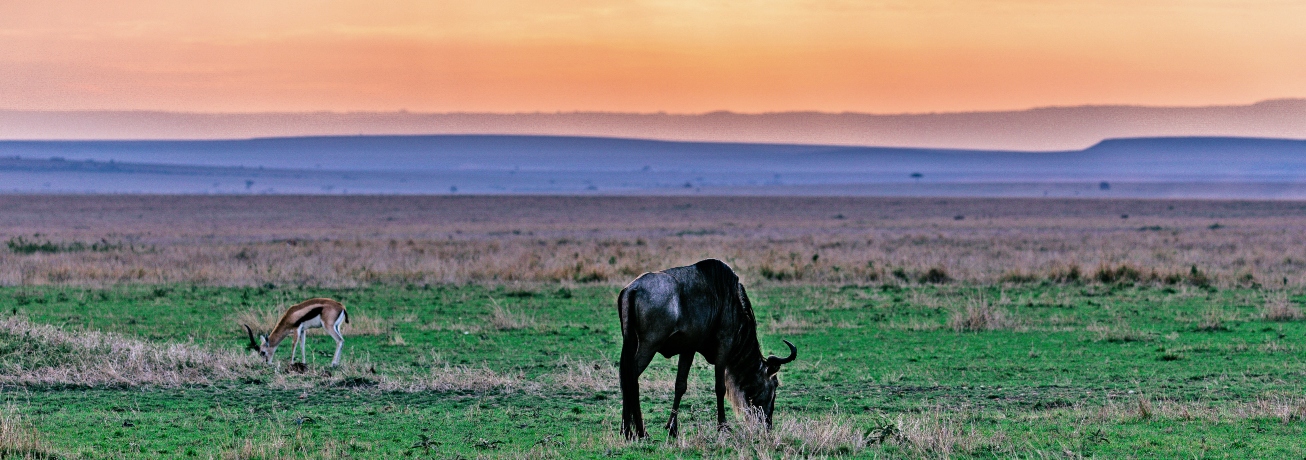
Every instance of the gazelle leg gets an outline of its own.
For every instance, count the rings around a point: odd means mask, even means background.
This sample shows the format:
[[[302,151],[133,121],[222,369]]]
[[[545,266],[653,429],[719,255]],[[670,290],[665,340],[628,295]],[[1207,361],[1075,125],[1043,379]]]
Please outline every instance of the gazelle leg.
[[[340,330],[340,326],[344,317],[343,313],[334,323],[331,327],[327,329],[331,336],[336,341],[337,345],[331,366],[334,367],[338,366],[342,350],[344,340]]]
[[[299,335],[301,358],[301,363],[307,365],[306,356],[306,328],[302,327],[299,330]]]

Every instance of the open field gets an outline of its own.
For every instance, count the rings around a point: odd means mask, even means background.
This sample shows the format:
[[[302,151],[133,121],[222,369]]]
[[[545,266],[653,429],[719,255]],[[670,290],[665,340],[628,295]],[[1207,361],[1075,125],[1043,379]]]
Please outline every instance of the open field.
[[[1303,204],[1287,202],[1097,201],[774,198],[296,197],[0,196],[0,275],[0,442],[0,457],[63,458],[598,458],[770,458],[825,457],[906,458],[1301,458],[1306,427],[1306,293]],[[670,443],[660,427],[669,412],[674,364],[658,358],[644,376],[645,415],[653,440],[632,444],[619,439],[620,401],[614,363],[621,347],[614,302],[619,286],[641,272],[711,256],[730,261],[750,288],[765,354],[783,351],[782,338],[799,346],[799,359],[782,371],[774,431],[767,433],[737,419],[730,434],[715,433],[710,369],[699,358],[682,411],[682,440]],[[290,372],[285,344],[276,369],[260,365],[245,351],[240,321],[268,324],[277,309],[316,295],[338,298],[352,315],[341,369],[327,369],[333,343],[320,333],[311,336],[308,372]]]
[[[673,363],[657,359],[645,376],[645,406],[654,440],[632,444],[617,439],[620,405],[613,360],[620,350],[611,286],[522,288],[462,286],[321,289],[170,286],[98,288],[39,287],[5,288],[0,295],[8,326],[0,333],[5,421],[34,435],[45,452],[76,458],[161,457],[233,458],[518,457],[657,457],[668,455],[727,457],[861,456],[866,457],[1301,457],[1306,422],[1306,367],[1301,340],[1306,324],[1263,317],[1266,305],[1300,306],[1301,292],[1084,284],[1010,287],[927,286],[765,287],[753,291],[765,351],[778,352],[783,337],[800,346],[800,359],[783,371],[776,431],[768,435],[738,426],[731,436],[714,435],[710,369],[700,363],[691,378],[684,440],[669,444],[659,427],[669,410]],[[231,319],[253,309],[313,295],[340,297],[357,317],[381,325],[374,334],[349,336],[342,369],[328,371],[330,340],[319,334],[310,339],[312,362],[308,375],[268,369],[242,358],[240,331]],[[25,334],[22,320],[57,325],[66,337],[107,330],[118,347],[139,347],[148,365],[159,360],[181,370],[173,380],[96,363],[113,353],[109,345],[71,344],[55,333]],[[190,358],[170,362],[163,349],[192,348]]]
[[[973,283],[1094,277],[1104,269],[1126,268],[1127,276],[1149,282],[1251,286],[1306,286],[1306,202],[1283,202],[988,199],[700,197],[172,197],[130,196],[0,196],[0,236],[12,249],[0,252],[0,285],[101,285],[181,283],[211,286],[293,285],[342,287],[387,284],[578,282],[623,283],[643,272],[714,257],[727,261],[750,283],[915,283],[933,269],[950,279]]]

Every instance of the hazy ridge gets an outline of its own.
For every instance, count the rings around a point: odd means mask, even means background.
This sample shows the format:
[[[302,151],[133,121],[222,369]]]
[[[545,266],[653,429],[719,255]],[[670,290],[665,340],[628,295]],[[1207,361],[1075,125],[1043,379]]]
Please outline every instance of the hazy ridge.
[[[633,138],[681,141],[805,144],[1037,151],[1082,149],[1108,138],[1199,136],[1306,138],[1306,99],[1279,99],[1244,105],[1193,107],[1090,106],[1039,108],[1015,111],[907,114],[789,112],[754,114],[715,112],[702,114],[560,113],[439,113],[371,112],[246,113],[216,114],[137,111],[0,111],[0,139],[58,140],[81,139],[226,139],[339,135],[403,135],[460,134],[537,135]]]
[[[638,194],[718,194],[935,196],[1051,196],[1251,198],[1306,198],[1306,143],[1300,140],[1212,137],[1108,139],[1087,149],[1043,152],[654,141],[628,139],[545,136],[437,135],[433,136],[359,136],[170,141],[0,141],[0,191],[12,193],[154,193],[445,194],[449,193]]]

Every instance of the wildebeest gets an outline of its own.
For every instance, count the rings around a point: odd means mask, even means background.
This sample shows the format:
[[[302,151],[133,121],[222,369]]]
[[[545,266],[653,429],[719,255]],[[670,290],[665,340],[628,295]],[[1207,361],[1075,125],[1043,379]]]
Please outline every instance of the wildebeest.
[[[763,414],[768,428],[771,423],[780,366],[795,360],[797,348],[786,340],[791,356],[763,358],[756,333],[756,323],[746,291],[731,268],[720,260],[708,259],[692,265],[641,275],[619,292],[618,307],[623,337],[619,376],[623,399],[622,434],[629,439],[646,437],[640,404],[638,378],[658,352],[665,357],[680,355],[672,411],[666,426],[671,437],[678,436],[678,411],[695,353],[703,355],[707,362],[715,366],[715,388],[719,428],[725,429],[724,399],[728,393],[736,410],[756,410]]]

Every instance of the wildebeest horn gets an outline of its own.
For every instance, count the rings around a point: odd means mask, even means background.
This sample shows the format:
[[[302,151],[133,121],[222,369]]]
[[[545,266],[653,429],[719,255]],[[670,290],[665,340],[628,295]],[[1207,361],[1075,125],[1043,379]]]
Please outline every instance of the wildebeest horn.
[[[797,349],[793,344],[786,340],[784,342],[790,349],[790,357],[782,358],[772,355],[767,360],[767,365],[773,369],[777,368],[781,365],[789,363],[796,359],[797,355]]]
[[[251,328],[246,324],[242,324],[247,331],[249,337],[250,343],[246,348],[255,350],[259,348],[258,344],[255,338]]]

